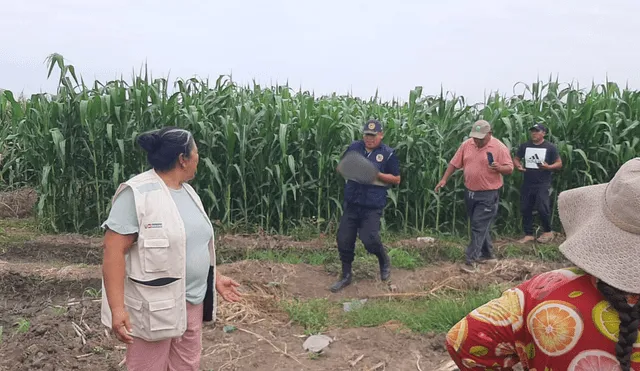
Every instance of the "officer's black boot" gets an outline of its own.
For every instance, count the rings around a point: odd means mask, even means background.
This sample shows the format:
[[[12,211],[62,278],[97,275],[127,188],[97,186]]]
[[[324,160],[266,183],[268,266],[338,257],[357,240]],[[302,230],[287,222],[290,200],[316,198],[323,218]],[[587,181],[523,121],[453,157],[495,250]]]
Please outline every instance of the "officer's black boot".
[[[343,263],[342,266],[342,273],[341,278],[330,287],[330,291],[335,293],[341,290],[345,287],[351,284],[352,279],[351,264],[347,264]]]
[[[390,275],[391,265],[390,258],[387,253],[386,249],[383,248],[382,251],[381,255],[378,257],[379,261],[380,269],[381,280],[383,281],[387,281],[389,279]]]

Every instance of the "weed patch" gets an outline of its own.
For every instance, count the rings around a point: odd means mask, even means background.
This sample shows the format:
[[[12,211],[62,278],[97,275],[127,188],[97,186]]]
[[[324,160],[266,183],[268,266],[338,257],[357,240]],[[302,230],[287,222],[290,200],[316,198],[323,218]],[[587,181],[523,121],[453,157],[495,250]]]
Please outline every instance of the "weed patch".
[[[329,322],[329,317],[331,310],[331,303],[326,299],[315,299],[306,301],[302,301],[294,299],[280,302],[282,308],[286,311],[293,322],[303,327],[306,335],[313,335],[324,331],[328,328]]]
[[[414,332],[445,332],[466,315],[474,309],[499,296],[505,287],[493,286],[482,290],[470,291],[463,294],[452,292],[438,298],[404,299],[379,300],[369,301],[362,306],[343,314],[342,322],[343,326],[354,327],[369,327],[378,326],[390,321],[399,321]]]
[[[493,285],[481,290],[475,290],[462,293],[455,291],[448,292],[437,298],[403,299],[369,300],[363,305],[356,306],[348,312],[343,311],[342,303],[332,302],[326,299],[314,299],[306,301],[297,300],[281,301],[281,306],[286,311],[293,322],[303,327],[307,335],[315,334],[325,331],[331,327],[376,327],[391,321],[399,322],[412,331],[420,333],[431,332],[444,333],[470,312],[476,308],[499,296],[507,287],[503,285]]]

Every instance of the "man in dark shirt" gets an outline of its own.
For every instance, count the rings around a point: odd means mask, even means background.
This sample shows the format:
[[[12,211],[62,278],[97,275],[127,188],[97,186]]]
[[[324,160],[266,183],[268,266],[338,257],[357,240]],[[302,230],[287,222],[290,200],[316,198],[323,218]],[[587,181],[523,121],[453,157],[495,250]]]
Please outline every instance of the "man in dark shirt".
[[[543,124],[535,124],[530,129],[531,140],[520,145],[514,160],[515,168],[524,173],[521,191],[521,208],[523,228],[525,236],[518,242],[524,243],[534,241],[533,224],[533,210],[537,209],[544,232],[537,240],[540,244],[552,241],[554,235],[551,229],[550,220],[551,213],[550,200],[550,192],[552,180],[552,171],[559,170],[562,166],[562,161],[558,153],[557,147],[544,139],[548,130]]]
[[[339,254],[342,265],[342,274],[339,280],[330,287],[331,292],[337,292],[350,284],[352,279],[352,263],[354,259],[356,236],[359,236],[366,250],[378,258],[380,269],[381,278],[384,282],[389,279],[391,266],[389,257],[383,245],[379,234],[382,214],[387,201],[387,189],[392,185],[398,185],[401,179],[399,161],[394,149],[382,143],[383,135],[382,124],[376,120],[370,120],[363,126],[363,140],[353,141],[343,155],[351,151],[358,153],[368,159],[379,171],[377,180],[372,184],[361,184],[352,180],[346,182],[344,190],[344,198],[343,213],[337,232],[337,242]]]

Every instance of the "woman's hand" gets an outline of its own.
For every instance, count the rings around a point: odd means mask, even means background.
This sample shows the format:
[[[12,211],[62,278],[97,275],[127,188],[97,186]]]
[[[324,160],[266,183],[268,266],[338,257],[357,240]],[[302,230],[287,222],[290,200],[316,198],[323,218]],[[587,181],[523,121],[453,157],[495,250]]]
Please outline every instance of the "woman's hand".
[[[112,329],[114,333],[118,340],[124,343],[131,344],[133,343],[133,339],[131,336],[131,327],[128,313],[124,309],[112,310]]]
[[[133,338],[131,335],[131,328],[130,319],[124,305],[125,254],[134,242],[137,234],[121,235],[111,230],[107,230],[105,234],[104,241],[103,275],[104,279],[105,291],[112,315],[112,329],[115,335],[121,342],[129,344],[133,343]]]
[[[240,300],[241,294],[237,291],[236,287],[241,285],[230,278],[222,275],[219,275],[216,279],[216,284],[215,286],[217,291],[222,297],[225,301],[232,302],[236,302]]]

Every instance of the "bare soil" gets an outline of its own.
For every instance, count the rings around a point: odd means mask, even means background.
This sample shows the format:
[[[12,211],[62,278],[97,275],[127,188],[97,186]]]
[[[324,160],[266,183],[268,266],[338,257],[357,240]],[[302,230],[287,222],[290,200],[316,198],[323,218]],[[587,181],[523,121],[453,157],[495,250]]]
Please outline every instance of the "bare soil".
[[[339,294],[331,294],[326,289],[334,278],[320,267],[252,261],[244,261],[220,266],[221,272],[241,282],[245,298],[242,303],[221,303],[216,325],[206,325],[204,330],[201,370],[369,370],[382,363],[380,370],[415,370],[419,358],[421,370],[436,370],[449,360],[443,346],[444,335],[411,334],[394,322],[371,328],[332,329],[325,334],[335,340],[324,353],[316,358],[306,354],[302,347],[304,340],[303,329],[290,323],[286,315],[274,308],[275,298],[290,297],[310,298],[325,297],[335,301],[345,298],[385,295],[391,292],[389,286],[376,280],[361,279]],[[0,348],[0,370],[124,370],[119,365],[124,357],[124,347],[103,328],[99,319],[100,303],[96,294],[100,286],[100,265],[71,265],[55,267],[42,263],[15,263],[3,261],[0,265],[0,323],[5,330]],[[492,268],[496,274],[464,276],[451,263],[412,271],[393,270],[397,293],[431,290],[446,282],[453,287],[475,287],[492,282],[505,282],[521,279],[542,269],[550,268],[523,261],[502,262],[510,269]],[[226,323],[236,326],[238,330],[227,334],[221,330]],[[19,332],[19,324],[26,320],[30,324],[26,333]],[[361,356],[354,368],[348,364]]]
[[[495,265],[487,265],[480,274],[470,275],[462,272],[457,264],[443,263],[413,270],[392,269],[391,279],[386,282],[376,279],[358,278],[349,286],[338,293],[332,293],[327,289],[338,277],[327,273],[323,267],[304,264],[287,264],[257,261],[241,261],[220,266],[220,272],[235,279],[244,286],[266,294],[276,292],[279,297],[316,298],[324,298],[335,300],[358,298],[378,297],[395,293],[412,293],[421,294],[427,291],[446,287],[460,290],[479,289],[491,284],[509,283],[522,281],[544,271],[561,267],[562,263],[549,263],[545,264],[518,259],[502,260]]]
[[[43,262],[57,262],[77,264],[90,264],[99,265],[102,261],[102,238],[77,234],[37,235],[29,236],[29,232],[19,228],[9,228],[4,232],[12,236],[29,237],[19,243],[5,244],[0,250],[0,259],[16,261]],[[322,249],[326,247],[326,239],[320,238],[308,241],[298,241],[286,236],[267,236],[257,234],[253,235],[219,235],[216,244],[217,249],[225,252],[225,258],[236,260],[245,252],[258,249],[279,250],[285,250],[289,249],[304,250]]]
[[[299,241],[289,236],[275,235],[270,235],[259,233],[257,234],[227,234],[220,236],[217,244],[227,250],[276,249],[318,249],[327,247],[328,240],[323,236],[319,236],[318,238],[311,240]]]
[[[91,264],[98,265],[102,263],[102,259],[101,240],[79,235],[70,234],[66,235],[56,235],[38,236],[19,244],[9,244],[0,251],[0,259],[16,261],[45,262],[53,263],[58,262],[70,264]]]
[[[203,331],[202,370],[419,370],[437,370],[450,360],[444,348],[444,335],[417,334],[406,331],[400,324],[391,322],[378,327],[362,328],[335,328],[325,332],[335,340],[322,355],[311,357],[301,348],[305,338],[303,328],[292,323],[276,304],[281,298],[326,298],[333,301],[347,299],[399,295],[421,295],[444,288],[464,290],[483,287],[493,283],[515,283],[543,271],[562,266],[558,263],[543,264],[525,260],[507,259],[495,265],[484,266],[482,273],[474,275],[463,274],[455,264],[443,263],[414,270],[393,269],[391,281],[386,283],[364,275],[357,276],[354,283],[338,294],[329,293],[328,288],[336,278],[325,267],[300,264],[295,265],[256,261],[240,261],[219,266],[220,271],[241,283],[244,300],[239,303],[220,302],[216,324],[206,324]],[[100,324],[101,239],[72,234],[66,235],[28,237],[20,243],[5,243],[0,248],[0,370],[46,370],[51,371],[74,370],[126,370],[122,363],[126,349]],[[297,248],[310,249],[326,247],[326,239],[302,242],[284,237],[268,237],[257,235],[228,235],[220,237],[218,247],[222,250]],[[236,331],[226,334],[222,329],[227,323],[236,326]],[[5,233],[20,235],[25,231],[5,229]]]
[[[272,279],[281,282],[319,279],[328,284],[332,278],[325,273],[263,262],[241,262],[220,267],[225,274],[230,274],[244,284],[242,289],[247,295],[242,303],[221,303],[218,324],[204,326],[202,370],[252,370],[256,369],[301,370],[366,370],[382,362],[387,369],[413,369],[419,357],[422,370],[432,370],[447,359],[443,346],[444,336],[419,335],[397,330],[399,326],[392,324],[375,328],[333,329],[325,334],[335,339],[330,347],[316,359],[311,359],[301,347],[305,339],[302,328],[290,323],[286,315],[274,310],[274,302],[265,297],[270,287],[266,281]],[[100,266],[75,265],[56,268],[40,263],[12,263],[3,261],[0,266],[0,324],[3,328],[3,340],[0,346],[0,370],[123,370],[118,366],[124,357],[124,347],[111,336],[99,322],[100,300],[95,295],[100,287]],[[357,285],[369,292],[385,292],[373,282],[362,282]],[[233,324],[239,329],[228,334],[222,331],[223,324]],[[19,330],[20,322],[30,324],[24,333]],[[363,355],[354,369],[348,363]],[[274,272],[273,276],[261,278],[259,272]],[[286,296],[298,296],[295,288]],[[296,272],[299,276],[287,276],[287,272]],[[322,284],[313,289],[319,293]]]

